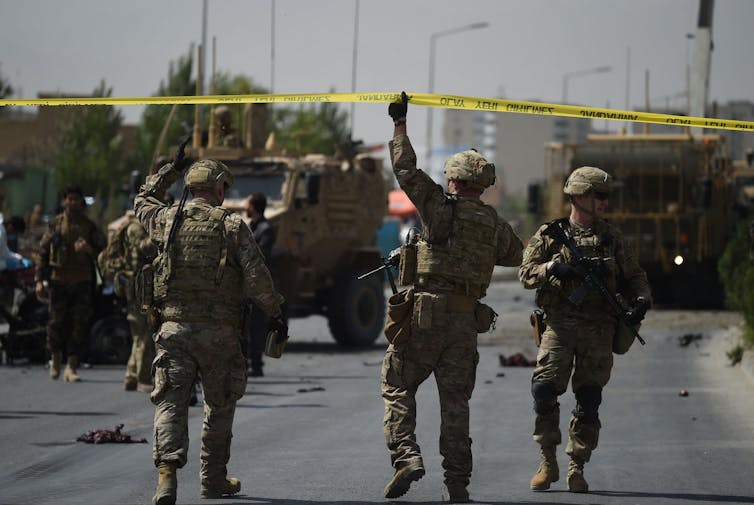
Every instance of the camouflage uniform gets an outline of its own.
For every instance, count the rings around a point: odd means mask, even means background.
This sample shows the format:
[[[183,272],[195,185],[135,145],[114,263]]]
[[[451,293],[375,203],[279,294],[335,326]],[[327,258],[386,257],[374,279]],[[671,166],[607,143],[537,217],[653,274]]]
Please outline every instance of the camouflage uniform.
[[[423,467],[420,450],[415,437],[416,415],[415,394],[420,384],[434,372],[439,392],[441,411],[440,453],[443,457],[445,482],[449,489],[453,487],[465,489],[469,482],[472,469],[471,440],[469,436],[469,401],[473,391],[478,360],[476,308],[480,298],[484,297],[495,265],[517,266],[521,262],[523,245],[507,222],[498,216],[495,210],[478,199],[450,196],[424,172],[416,169],[416,157],[407,135],[397,135],[390,143],[393,169],[399,184],[416,206],[421,217],[423,230],[418,246],[418,263],[410,337],[407,342],[388,346],[382,368],[382,394],[385,404],[384,431],[392,465],[398,471],[405,466]]]
[[[576,398],[576,405],[569,426],[569,439],[566,449],[567,454],[582,467],[597,446],[601,425],[598,414],[603,389],[609,380],[613,362],[613,339],[619,322],[610,306],[595,288],[577,307],[567,297],[584,281],[580,278],[564,280],[558,279],[547,268],[549,262],[568,264],[572,262],[571,254],[565,247],[543,232],[547,225],[542,225],[528,243],[518,277],[526,289],[537,289],[536,302],[546,313],[547,329],[543,334],[532,381],[532,393],[535,400],[535,422],[533,438],[543,449],[543,457],[555,466],[555,476],[550,482],[557,480],[557,464],[554,460],[554,447],[561,443],[558,396],[566,392],[569,379]],[[627,299],[638,297],[650,298],[650,290],[646,275],[619,229],[602,219],[596,218],[591,226],[584,227],[566,218],[558,222],[568,230],[583,257],[598,260],[604,267],[603,281],[612,293],[625,293]],[[532,489],[548,489],[549,482],[537,488],[532,480]]]
[[[155,388],[150,397],[155,406],[153,460],[160,470],[165,463],[181,468],[186,464],[188,447],[188,409],[190,397],[197,374],[201,374],[205,405],[201,444],[201,485],[216,483],[222,486],[227,474],[226,465],[230,456],[231,431],[236,403],[244,394],[246,386],[245,363],[240,346],[243,305],[250,298],[270,316],[279,317],[282,297],[275,292],[263,258],[248,228],[239,217],[203,198],[194,198],[186,204],[180,226],[167,254],[163,251],[178,206],[169,207],[157,198],[180,176],[170,164],[149,179],[135,200],[136,215],[160,250],[154,277],[155,303],[161,318],[161,324],[155,336],[156,356],[153,365]],[[199,160],[189,171],[202,162],[211,160]]]
[[[105,237],[93,222],[82,213],[74,213],[62,212],[53,219],[39,244],[40,254],[35,281],[49,281],[49,319],[47,329],[47,348],[51,354],[65,352],[70,356],[79,356],[86,351],[92,310],[95,277],[94,262],[97,255],[106,245]],[[76,252],[74,245],[79,238],[85,239],[92,248],[94,253]]]
[[[115,281],[125,282],[125,297],[127,305],[127,315],[132,337],[132,349],[128,360],[125,377],[127,383],[148,385],[152,383],[151,364],[155,356],[154,342],[152,338],[152,332],[148,324],[146,315],[141,309],[140,303],[136,298],[134,288],[134,280],[136,273],[140,271],[144,265],[152,262],[156,257],[157,249],[138,220],[134,215],[129,215],[126,222],[121,226],[126,226],[124,240],[126,255],[126,269],[115,276]]]

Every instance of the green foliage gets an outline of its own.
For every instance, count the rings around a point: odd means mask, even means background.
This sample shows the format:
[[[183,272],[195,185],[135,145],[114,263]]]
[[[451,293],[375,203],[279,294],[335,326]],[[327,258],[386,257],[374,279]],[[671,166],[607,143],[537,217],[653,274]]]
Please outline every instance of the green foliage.
[[[728,351],[726,353],[730,365],[733,366],[741,362],[743,355],[744,350],[742,345],[738,344]]]
[[[725,303],[728,308],[734,310],[742,310],[744,306],[745,290],[746,286],[745,281],[746,273],[754,267],[754,263],[749,256],[749,246],[748,223],[742,221],[737,224],[735,231],[718,262],[718,270],[725,294]]]
[[[342,110],[334,103],[323,102],[318,104],[302,105],[296,108],[288,108],[276,111],[274,119],[273,130],[276,134],[278,144],[281,148],[295,150],[304,153],[321,153],[331,155],[335,152],[335,146],[346,142],[351,138],[348,124],[348,113]]]
[[[3,77],[2,73],[0,73],[0,99],[3,99],[13,94],[14,90],[8,81]]]
[[[131,166],[140,168],[145,172],[152,167],[158,142],[173,105],[148,105],[143,112],[137,136],[136,152],[129,162]],[[179,57],[177,61],[170,61],[167,79],[160,82],[156,96],[191,96],[195,94],[196,88],[196,80],[192,77],[193,57],[194,49],[193,44],[186,54]],[[167,132],[160,154],[167,154],[167,147],[177,145],[181,137],[185,135],[194,121],[194,107],[190,105],[177,105],[173,118]]]
[[[66,186],[72,184],[80,186],[86,195],[95,195],[97,201],[101,201],[104,209],[113,196],[125,173],[125,166],[122,160],[122,138],[120,132],[123,121],[121,112],[111,106],[87,106],[75,108],[71,117],[62,130],[57,151],[54,175],[54,183],[57,190],[61,190]],[[112,95],[112,88],[108,88],[103,80],[92,94],[98,97],[108,97]]]

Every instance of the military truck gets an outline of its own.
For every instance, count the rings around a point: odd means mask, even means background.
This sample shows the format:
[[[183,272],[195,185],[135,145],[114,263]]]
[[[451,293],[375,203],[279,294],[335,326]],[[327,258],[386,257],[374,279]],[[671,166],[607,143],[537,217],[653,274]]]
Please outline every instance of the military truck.
[[[569,204],[562,191],[565,178],[576,168],[586,165],[599,167],[614,176],[614,189],[609,202],[608,220],[619,226],[636,251],[640,264],[647,271],[656,303],[691,308],[717,308],[723,305],[722,289],[717,274],[717,262],[732,231],[731,221],[734,216],[730,181],[731,165],[727,156],[724,136],[691,134],[613,134],[591,135],[582,143],[548,143],[545,148],[545,184],[539,202],[530,202],[530,210],[540,210],[542,220],[549,220],[569,214]],[[530,195],[538,196],[536,191],[530,191]]]
[[[244,107],[242,131],[229,133],[224,114],[210,113],[215,119],[206,136],[195,127],[191,146],[185,150],[189,161],[207,157],[223,161],[234,174],[234,182],[227,194],[223,207],[245,214],[245,199],[253,192],[263,192],[269,200],[265,214],[277,233],[271,261],[276,286],[286,299],[285,316],[291,318],[321,315],[326,317],[333,337],[338,343],[349,346],[369,345],[382,333],[385,314],[384,280],[377,275],[358,281],[357,276],[380,265],[381,256],[376,244],[376,233],[387,211],[387,199],[381,159],[358,153],[346,145],[332,157],[319,154],[300,155],[276,149],[274,136],[267,136],[263,126],[266,121],[266,105],[251,104]]]

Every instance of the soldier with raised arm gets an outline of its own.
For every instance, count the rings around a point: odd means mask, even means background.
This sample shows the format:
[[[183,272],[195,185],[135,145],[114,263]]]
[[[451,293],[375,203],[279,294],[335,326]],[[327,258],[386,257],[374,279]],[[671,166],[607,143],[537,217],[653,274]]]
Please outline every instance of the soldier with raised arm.
[[[417,255],[409,338],[393,341],[387,350],[382,367],[382,394],[385,406],[383,426],[394,475],[383,491],[386,498],[398,498],[407,492],[412,482],[421,478],[425,472],[420,449],[415,436],[416,418],[416,392],[421,383],[434,373],[439,393],[441,413],[440,449],[448,501],[458,503],[470,502],[467,488],[472,472],[471,440],[469,436],[469,402],[474,388],[478,361],[477,334],[488,330],[494,319],[492,309],[478,301],[485,296],[495,265],[518,266],[522,258],[522,243],[510,226],[492,207],[481,201],[480,194],[495,182],[495,167],[473,149],[452,155],[445,163],[447,191],[416,166],[416,156],[407,135],[406,118],[408,97],[403,93],[400,102],[389,105],[389,113],[394,123],[394,136],[390,143],[391,160],[397,181],[417,208],[422,223],[422,232],[417,244]]]
[[[136,215],[160,250],[151,274],[142,270],[142,285],[152,284],[151,289],[142,289],[142,293],[152,293],[151,299],[141,300],[144,305],[156,308],[160,323],[155,337],[156,357],[153,365],[154,387],[150,397],[155,406],[153,458],[159,472],[157,489],[152,502],[158,505],[173,504],[176,500],[177,482],[176,469],[186,465],[188,445],[188,406],[196,375],[201,374],[205,404],[201,443],[201,496],[206,499],[239,493],[241,485],[238,479],[227,476],[232,426],[236,403],[244,394],[246,387],[246,367],[240,344],[244,306],[250,299],[271,318],[271,326],[286,336],[287,328],[281,317],[280,306],[284,299],[274,290],[269,272],[249,229],[238,216],[221,207],[226,191],[232,184],[233,176],[222,162],[210,159],[197,160],[187,171],[183,182],[194,197],[183,206],[168,206],[161,199],[167,190],[181,175],[184,162],[180,149],[176,160],[148,178],[135,200]]]

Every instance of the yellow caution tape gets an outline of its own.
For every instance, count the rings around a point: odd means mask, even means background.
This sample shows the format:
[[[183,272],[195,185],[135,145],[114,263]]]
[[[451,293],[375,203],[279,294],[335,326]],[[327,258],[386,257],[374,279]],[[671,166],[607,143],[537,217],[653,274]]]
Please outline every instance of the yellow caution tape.
[[[674,115],[665,114],[547,103],[449,95],[415,93],[410,95],[410,104],[442,108],[583,118],[630,122],[649,123],[679,126],[747,131],[754,132],[754,122],[735,120]],[[399,100],[400,93],[328,93],[326,94],[267,94],[245,95],[169,96],[141,97],[102,97],[23,99],[8,99],[0,100],[0,106],[71,106],[94,105],[155,105],[178,104],[230,104],[253,103],[312,103],[321,102],[344,103],[362,103],[391,102]]]

